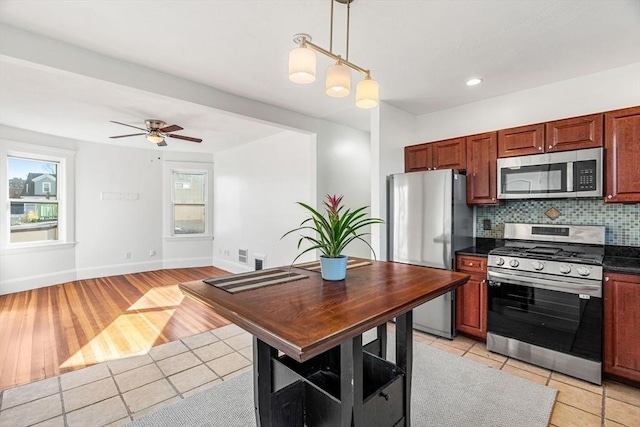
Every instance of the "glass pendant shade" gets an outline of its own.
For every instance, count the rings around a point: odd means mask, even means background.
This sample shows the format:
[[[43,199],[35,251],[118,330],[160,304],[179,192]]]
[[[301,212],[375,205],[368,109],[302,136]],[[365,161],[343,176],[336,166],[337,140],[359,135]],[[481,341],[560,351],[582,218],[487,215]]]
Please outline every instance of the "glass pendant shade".
[[[379,83],[369,77],[367,77],[358,83],[356,87],[356,107],[364,109],[369,109],[373,108],[377,106],[379,101]]]
[[[290,81],[300,84],[309,84],[314,82],[316,78],[316,57],[315,52],[308,48],[303,47],[299,47],[291,50],[289,54],[289,60],[288,69]]]
[[[350,82],[351,72],[350,68],[342,64],[337,64],[328,68],[326,74],[326,94],[332,97],[339,98],[348,96],[350,92]]]

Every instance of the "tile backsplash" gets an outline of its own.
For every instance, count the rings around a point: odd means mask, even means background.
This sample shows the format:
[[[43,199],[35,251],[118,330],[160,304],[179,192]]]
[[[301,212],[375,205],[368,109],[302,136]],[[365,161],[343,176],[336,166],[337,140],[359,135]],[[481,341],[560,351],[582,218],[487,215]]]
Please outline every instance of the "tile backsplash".
[[[499,206],[477,206],[476,211],[477,215],[476,236],[497,239],[503,238],[504,222],[553,224],[605,225],[605,245],[640,246],[640,204],[606,204],[600,199],[588,199],[568,200],[552,199],[550,200],[506,200]],[[561,214],[554,220],[548,217],[545,212],[554,207]],[[491,230],[484,230],[483,226],[488,218],[491,223]]]

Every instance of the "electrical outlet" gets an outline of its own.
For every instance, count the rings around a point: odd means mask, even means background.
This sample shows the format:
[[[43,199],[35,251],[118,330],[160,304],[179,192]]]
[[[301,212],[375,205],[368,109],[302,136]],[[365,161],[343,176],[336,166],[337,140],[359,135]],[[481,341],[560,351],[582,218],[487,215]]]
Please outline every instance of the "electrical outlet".
[[[156,251],[152,249],[151,249],[149,253],[149,256],[152,257],[156,255]]]
[[[126,259],[130,259],[131,257],[131,251],[126,251],[124,255],[125,260]]]
[[[483,222],[483,230],[491,230],[491,220],[489,219],[484,219]]]

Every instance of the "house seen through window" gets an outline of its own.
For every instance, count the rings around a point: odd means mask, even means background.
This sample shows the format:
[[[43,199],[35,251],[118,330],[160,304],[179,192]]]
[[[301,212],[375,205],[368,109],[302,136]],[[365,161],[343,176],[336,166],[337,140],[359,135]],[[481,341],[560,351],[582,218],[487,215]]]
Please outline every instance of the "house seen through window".
[[[55,161],[48,161],[8,156],[8,190],[10,205],[10,243],[21,243],[58,240],[58,210],[59,200],[57,183],[58,177],[59,163]]]
[[[174,235],[187,234],[204,234],[206,231],[206,189],[207,173],[191,173],[172,171],[172,178],[173,223]]]

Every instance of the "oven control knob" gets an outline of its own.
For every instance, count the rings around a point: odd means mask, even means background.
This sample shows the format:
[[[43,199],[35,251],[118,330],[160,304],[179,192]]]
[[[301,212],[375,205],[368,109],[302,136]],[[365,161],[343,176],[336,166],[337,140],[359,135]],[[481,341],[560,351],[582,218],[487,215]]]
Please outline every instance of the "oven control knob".
[[[545,265],[538,261],[534,261],[532,264],[532,266],[535,270],[539,271],[543,269]]]
[[[584,267],[580,267],[577,269],[577,273],[582,276],[587,276],[590,274],[590,270],[588,268]]]
[[[566,264],[561,264],[559,267],[559,271],[564,274],[567,274],[571,272],[571,266]]]
[[[503,258],[499,256],[494,258],[495,265],[500,266],[502,266],[504,263],[505,262]]]
[[[514,268],[519,266],[519,261],[516,259],[512,259],[509,261],[509,265]]]

